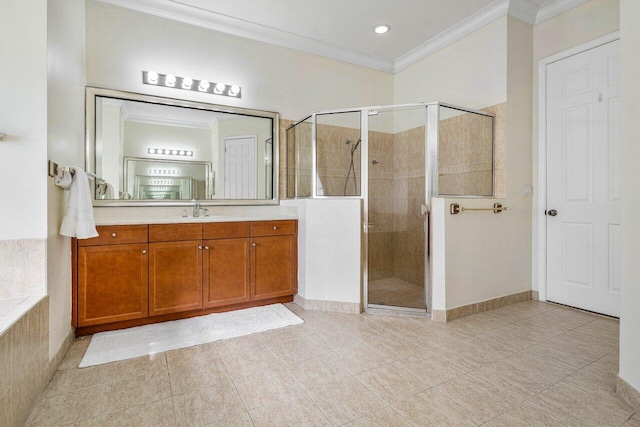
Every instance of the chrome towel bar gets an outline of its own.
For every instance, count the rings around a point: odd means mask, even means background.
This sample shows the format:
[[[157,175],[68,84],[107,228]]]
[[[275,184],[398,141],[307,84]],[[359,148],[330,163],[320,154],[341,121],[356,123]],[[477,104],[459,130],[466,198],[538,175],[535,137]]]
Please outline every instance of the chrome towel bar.
[[[462,207],[457,203],[450,203],[450,214],[455,215],[453,214],[458,214],[465,211],[491,211],[494,213],[499,213],[507,210],[507,207],[499,203],[495,203],[492,208],[468,208]]]

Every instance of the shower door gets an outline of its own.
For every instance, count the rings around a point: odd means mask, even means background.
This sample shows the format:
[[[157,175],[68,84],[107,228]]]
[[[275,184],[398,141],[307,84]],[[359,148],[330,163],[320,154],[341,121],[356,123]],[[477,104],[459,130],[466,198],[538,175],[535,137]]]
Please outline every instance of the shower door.
[[[367,268],[367,308],[395,308],[407,311],[425,311],[427,307],[425,271],[427,239],[426,230],[426,178],[425,157],[427,108],[422,107],[398,108],[368,112],[367,196],[366,200]]]

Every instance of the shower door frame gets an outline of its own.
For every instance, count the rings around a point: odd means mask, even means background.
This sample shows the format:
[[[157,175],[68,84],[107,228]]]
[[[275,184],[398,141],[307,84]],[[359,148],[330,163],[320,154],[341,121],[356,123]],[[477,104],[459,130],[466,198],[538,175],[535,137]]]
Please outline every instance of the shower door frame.
[[[432,306],[432,288],[433,266],[431,262],[432,239],[430,225],[432,198],[439,196],[438,188],[439,170],[438,166],[440,115],[440,106],[489,117],[495,117],[487,112],[442,102],[427,102],[425,103],[415,103],[317,111],[290,125],[285,131],[311,119],[312,182],[310,196],[298,197],[298,170],[300,166],[299,152],[296,148],[296,173],[294,177],[295,191],[295,199],[326,199],[341,198],[362,199],[361,210],[361,299],[363,311],[431,316]],[[372,304],[368,303],[368,230],[369,174],[368,170],[369,158],[369,113],[421,107],[425,108],[425,197],[422,212],[424,219],[425,240],[424,263],[424,284],[425,308],[417,308]],[[326,196],[317,194],[317,116],[360,112],[361,154],[360,196]],[[492,185],[492,195],[472,196],[443,195],[452,198],[462,197],[471,198],[493,198],[496,186]],[[495,158],[495,135],[492,136],[492,163]],[[492,164],[492,176],[496,172]]]

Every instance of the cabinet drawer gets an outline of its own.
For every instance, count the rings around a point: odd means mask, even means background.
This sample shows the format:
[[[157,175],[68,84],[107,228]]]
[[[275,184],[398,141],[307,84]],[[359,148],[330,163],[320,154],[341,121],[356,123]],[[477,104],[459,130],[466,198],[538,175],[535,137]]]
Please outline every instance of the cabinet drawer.
[[[149,225],[149,242],[155,242],[183,241],[194,240],[202,240],[203,228],[201,223],[195,223],[191,224],[153,224]]]
[[[131,226],[98,226],[96,228],[100,236],[89,239],[80,239],[77,241],[79,247],[90,246],[115,245],[141,243],[147,243],[148,239],[148,225],[135,225]]]
[[[267,221],[251,222],[251,234],[253,237],[260,236],[287,235],[296,234],[296,220],[279,220],[277,221]]]
[[[241,238],[250,237],[250,222],[217,222],[215,223],[203,223],[203,229],[204,239],[214,239],[237,238]]]

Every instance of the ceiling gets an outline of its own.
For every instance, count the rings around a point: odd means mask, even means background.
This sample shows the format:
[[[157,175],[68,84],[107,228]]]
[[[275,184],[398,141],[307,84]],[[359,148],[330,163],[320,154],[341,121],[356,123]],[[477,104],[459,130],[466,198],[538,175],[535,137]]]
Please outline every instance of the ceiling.
[[[322,0],[99,0],[109,3],[209,28],[226,33],[300,50],[390,72],[397,72],[452,42],[507,14],[533,24],[547,19],[589,0]],[[388,24],[392,28],[388,34],[376,35],[372,30],[376,24]]]

